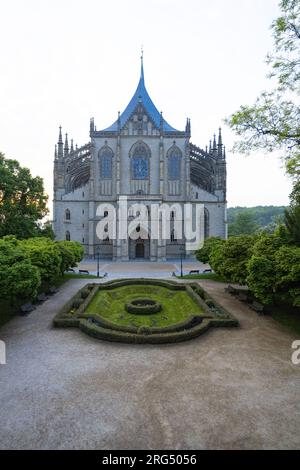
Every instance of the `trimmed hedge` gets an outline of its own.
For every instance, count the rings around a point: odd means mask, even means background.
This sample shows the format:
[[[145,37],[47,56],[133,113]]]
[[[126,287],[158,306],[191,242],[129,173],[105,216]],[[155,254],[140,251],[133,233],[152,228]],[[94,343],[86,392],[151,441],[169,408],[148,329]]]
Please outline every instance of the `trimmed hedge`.
[[[59,327],[78,327],[87,334],[96,338],[110,341],[143,344],[148,343],[152,344],[173,343],[188,340],[196,337],[207,331],[209,327],[234,327],[238,326],[238,321],[230,315],[230,313],[209,296],[205,290],[197,284],[179,284],[173,281],[169,281],[150,279],[122,279],[99,284],[87,284],[76,293],[62,308],[55,317],[53,321],[54,326]],[[85,311],[90,302],[99,290],[108,289],[113,289],[119,287],[136,284],[143,285],[156,285],[174,290],[186,290],[187,294],[198,304],[205,313],[205,315],[192,315],[184,321],[167,327],[154,327],[142,326],[138,327],[115,324],[97,314],[86,314]],[[146,302],[153,299],[135,299],[138,301],[142,301]],[[144,308],[150,305],[144,306],[134,306],[138,308]]]
[[[141,344],[154,344],[173,343],[185,341],[199,336],[209,329],[210,325],[210,319],[204,319],[202,323],[193,328],[176,332],[148,334],[131,333],[127,332],[112,330],[101,327],[87,320],[82,319],[80,322],[79,327],[82,331],[91,336],[98,339],[107,340],[113,342],[117,342]]]
[[[133,299],[132,301],[125,304],[125,310],[130,313],[140,315],[149,315],[157,313],[161,311],[162,307],[161,303],[152,299],[144,298]]]

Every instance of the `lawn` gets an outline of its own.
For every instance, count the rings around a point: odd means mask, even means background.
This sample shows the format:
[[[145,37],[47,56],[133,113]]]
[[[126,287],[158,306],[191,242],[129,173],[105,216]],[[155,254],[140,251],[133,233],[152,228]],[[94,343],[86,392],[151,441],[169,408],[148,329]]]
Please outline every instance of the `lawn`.
[[[224,283],[228,282],[226,279],[219,275],[215,273],[205,273],[203,274],[189,274],[185,275],[181,278],[180,276],[177,276],[177,278],[189,279],[207,279],[212,280],[218,282],[224,282]]]
[[[198,305],[184,290],[174,291],[164,287],[148,285],[130,285],[120,287],[110,290],[99,290],[88,306],[85,312],[86,315],[93,314],[99,314],[105,319],[122,325],[135,326],[151,326],[164,327],[184,321],[190,316],[194,314],[201,315],[202,311]],[[125,303],[137,298],[145,297],[159,301],[162,305],[162,311],[151,315],[137,315],[126,312],[124,307]]]

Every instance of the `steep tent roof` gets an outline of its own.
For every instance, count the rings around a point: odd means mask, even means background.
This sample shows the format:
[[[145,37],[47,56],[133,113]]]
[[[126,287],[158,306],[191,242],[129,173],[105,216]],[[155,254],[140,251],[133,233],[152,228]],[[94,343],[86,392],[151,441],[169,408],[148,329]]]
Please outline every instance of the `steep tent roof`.
[[[141,73],[139,82],[136,90],[132,98],[126,108],[120,116],[120,124],[121,128],[124,126],[135,110],[138,104],[142,104],[157,128],[161,127],[160,126],[161,118],[161,113],[157,109],[150,97],[146,89],[145,85],[144,76],[143,61],[143,57],[141,57]],[[171,126],[163,119],[163,131],[170,132],[180,132]],[[103,130],[105,131],[118,131],[118,119],[109,127]]]

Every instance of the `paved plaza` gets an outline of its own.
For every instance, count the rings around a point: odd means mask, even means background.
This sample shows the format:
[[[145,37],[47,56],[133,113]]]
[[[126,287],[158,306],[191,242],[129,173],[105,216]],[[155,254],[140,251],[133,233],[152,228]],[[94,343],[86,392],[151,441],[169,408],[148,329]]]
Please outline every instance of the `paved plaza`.
[[[175,272],[178,276],[181,271],[181,259],[175,259],[165,262],[152,262],[143,260],[116,262],[104,260],[100,260],[99,266],[100,268],[100,275],[106,273],[108,278],[108,279],[130,277],[137,277],[168,278],[173,277],[171,273]],[[182,262],[183,273],[187,274],[192,270],[198,270],[201,272],[209,266],[192,259],[183,259]],[[92,259],[86,259],[81,262],[75,270],[76,272],[80,269],[89,271],[90,274],[97,274],[97,260],[90,258]]]
[[[206,280],[200,282],[209,292],[235,315],[240,322],[240,329],[212,329],[201,337],[184,343],[169,345],[134,345],[110,343],[88,337],[77,329],[53,329],[52,320],[57,311],[87,280],[73,279],[65,283],[56,294],[26,317],[16,317],[0,330],[0,336],[7,344],[7,364],[0,367],[0,449],[7,449],[214,449],[297,449],[300,445],[300,367],[291,363],[291,344],[296,338],[270,318],[260,317],[243,304],[224,292],[224,285]],[[138,270],[136,262],[129,274],[137,276]],[[119,276],[122,267],[115,265]]]

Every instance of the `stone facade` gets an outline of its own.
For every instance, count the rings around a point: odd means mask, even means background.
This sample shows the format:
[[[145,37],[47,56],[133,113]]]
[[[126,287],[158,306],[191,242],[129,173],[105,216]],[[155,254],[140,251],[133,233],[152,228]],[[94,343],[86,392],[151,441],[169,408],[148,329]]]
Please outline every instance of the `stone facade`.
[[[216,136],[205,151],[191,143],[191,128],[189,118],[183,131],[176,130],[168,124],[155,107],[145,87],[143,65],[142,61],[140,80],[136,91],[125,111],[119,115],[115,123],[106,129],[98,131],[92,118],[90,122],[90,143],[75,149],[71,140],[70,148],[67,133],[64,144],[60,127],[58,144],[55,148],[54,173],[54,214],[53,227],[57,240],[68,239],[78,241],[84,245],[86,255],[93,256],[99,250],[100,257],[115,260],[125,260],[137,258],[146,258],[154,261],[172,258],[179,258],[180,254],[193,255],[187,249],[185,238],[177,239],[173,230],[169,240],[152,239],[150,232],[147,239],[128,240],[110,239],[100,241],[96,235],[96,225],[103,216],[97,216],[97,206],[102,203],[108,203],[117,207],[119,196],[127,196],[129,207],[137,203],[146,203],[150,213],[152,204],[165,203],[183,205],[188,202],[205,205],[205,236],[219,236],[226,239],[227,233],[226,210],[226,158],[220,129],[217,143]],[[133,218],[129,211],[128,222]]]

